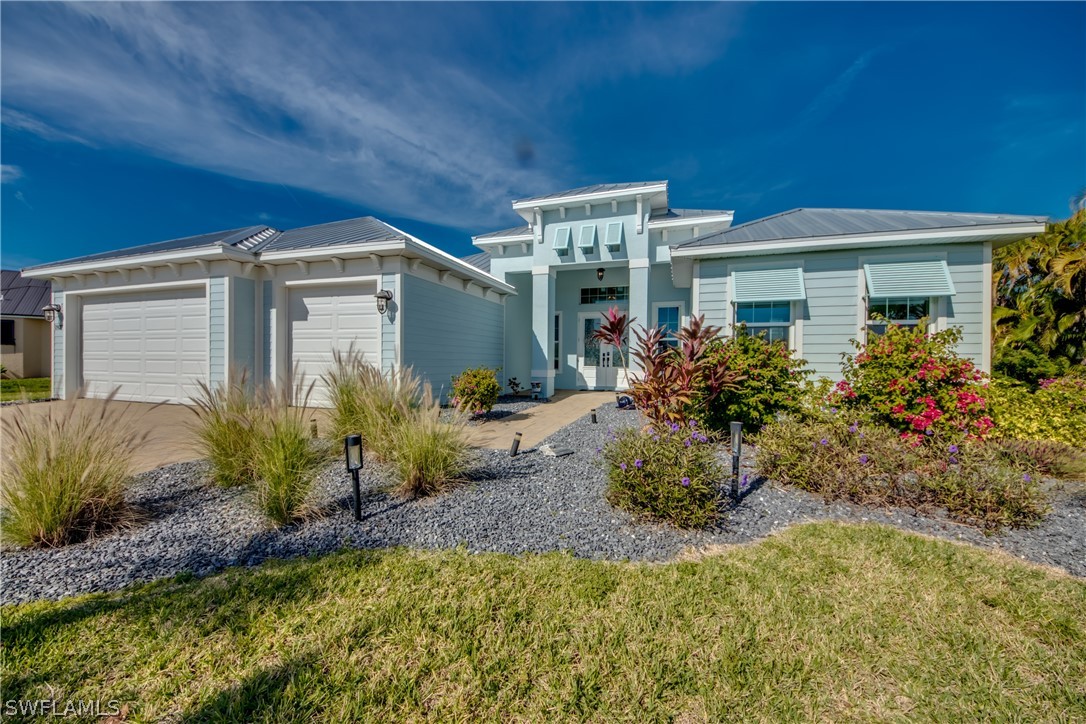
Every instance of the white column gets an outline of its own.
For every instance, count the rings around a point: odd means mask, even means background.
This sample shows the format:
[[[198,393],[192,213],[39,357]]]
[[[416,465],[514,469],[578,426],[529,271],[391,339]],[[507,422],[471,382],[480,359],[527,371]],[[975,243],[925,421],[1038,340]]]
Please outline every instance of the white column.
[[[544,397],[552,397],[554,390],[554,376],[552,335],[555,310],[555,273],[550,267],[534,267],[532,277],[532,330],[531,377],[533,382],[537,381],[542,383],[542,393]]]
[[[648,259],[632,259],[629,264],[629,314],[634,327],[650,328],[655,326],[656,320],[651,319],[651,305],[649,297],[649,287],[650,263]],[[635,360],[630,355],[628,361],[631,372],[639,370]],[[636,341],[631,329],[630,335],[631,345]]]

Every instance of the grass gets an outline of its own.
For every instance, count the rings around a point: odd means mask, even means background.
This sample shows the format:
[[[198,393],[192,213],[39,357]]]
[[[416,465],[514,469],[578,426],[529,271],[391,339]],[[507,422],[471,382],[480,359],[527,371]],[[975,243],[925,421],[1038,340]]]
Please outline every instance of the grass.
[[[146,436],[124,419],[122,411],[111,403],[115,392],[105,399],[73,399],[51,408],[40,415],[18,405],[4,419],[4,462],[0,479],[0,504],[4,508],[0,523],[4,542],[24,546],[57,546],[84,539],[123,522],[129,513],[124,502],[124,489],[130,475],[132,456]]]
[[[881,527],[823,523],[798,526],[762,542],[668,565],[587,562],[559,554],[518,557],[463,552],[367,551],[232,570],[211,579],[166,581],[120,593],[3,608],[5,700],[101,698],[128,703],[132,720],[402,720],[471,721],[668,720],[1073,720],[1086,718],[1086,583],[984,551]]]
[[[26,398],[32,400],[49,399],[51,395],[51,378],[0,379],[0,402],[14,401]]]
[[[311,440],[306,421],[306,409],[290,407],[284,399],[280,404],[269,405],[263,433],[255,442],[254,458],[257,481],[256,488],[258,502],[265,515],[276,525],[286,525],[310,513],[309,498],[319,466],[327,458],[327,449],[323,450]]]
[[[464,413],[454,412],[449,422],[443,421],[440,403],[433,397],[430,385],[426,384],[418,405],[406,414],[398,427],[391,463],[398,481],[397,492],[408,497],[422,497],[443,492],[462,480],[470,464],[471,456],[465,432]]]

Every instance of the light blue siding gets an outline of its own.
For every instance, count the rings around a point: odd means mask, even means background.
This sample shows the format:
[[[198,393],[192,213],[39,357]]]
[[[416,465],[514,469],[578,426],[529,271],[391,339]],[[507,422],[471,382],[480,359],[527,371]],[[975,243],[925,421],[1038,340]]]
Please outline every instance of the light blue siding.
[[[225,277],[214,277],[209,280],[209,359],[210,365],[209,384],[214,385],[225,381],[226,354],[225,323]]]
[[[504,308],[502,304],[459,291],[406,273],[402,276],[404,287],[403,297],[405,318],[402,361],[431,383],[435,392],[445,399],[450,388],[451,378],[469,367],[503,368],[503,340]]]
[[[235,278],[231,281],[233,297],[231,329],[233,359],[232,363],[233,369],[239,373],[244,370],[251,380],[257,374],[256,363],[256,284],[254,280],[243,278]]]
[[[728,290],[727,263],[722,260],[703,260],[699,264],[698,314],[704,315],[706,323],[718,326],[724,326],[728,324],[730,316],[730,310],[728,300]]]
[[[64,334],[63,327],[70,323],[78,323],[74,320],[68,320],[62,317],[61,325],[53,324],[51,329],[53,343],[52,358],[52,396],[56,398],[64,398]],[[63,308],[64,292],[54,289],[52,293],[52,303],[59,305]]]
[[[386,273],[381,276],[381,289],[392,291],[394,296],[388,312],[380,318],[381,330],[381,370],[388,371],[396,367],[397,357],[397,323],[398,315],[402,313],[400,306],[401,290],[397,288],[397,281],[401,276],[394,273]],[[406,318],[403,324],[414,323],[412,319]]]
[[[946,258],[955,293],[952,297],[932,297],[932,316],[943,315],[944,327],[962,327],[963,335],[957,351],[980,364],[984,342],[983,317],[984,292],[983,245],[978,243],[941,246],[919,246],[907,253],[897,249],[868,249],[856,251],[835,251],[769,256],[763,258],[767,268],[780,267],[790,262],[802,264],[806,300],[797,304],[802,325],[801,355],[818,375],[839,379],[842,353],[852,354],[856,350],[850,341],[860,336],[866,310],[861,307],[866,291],[863,270],[864,263],[908,261],[936,261]],[[700,261],[699,286],[700,310],[711,323],[723,325],[729,318],[727,284],[731,270],[727,259]],[[734,259],[735,264],[747,269],[757,265],[760,260],[754,256]]]
[[[271,380],[273,345],[273,313],[274,303],[272,282],[266,279],[262,285],[262,311],[261,320],[262,328],[261,345],[262,363],[260,380]]]

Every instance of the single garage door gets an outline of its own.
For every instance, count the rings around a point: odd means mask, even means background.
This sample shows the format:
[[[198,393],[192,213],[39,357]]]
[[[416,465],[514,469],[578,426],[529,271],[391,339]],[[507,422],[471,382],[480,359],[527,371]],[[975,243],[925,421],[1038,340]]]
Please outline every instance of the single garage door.
[[[379,365],[380,341],[379,331],[380,319],[375,302],[376,284],[370,283],[358,285],[333,285],[297,288],[290,291],[290,331],[292,364],[299,374],[304,376],[304,385],[315,383],[310,401],[317,405],[327,404],[327,388],[320,379],[327,371],[332,362],[332,350],[346,351],[353,345],[355,350],[362,353],[368,362]]]
[[[150,402],[189,402],[198,392],[197,381],[206,380],[208,372],[208,311],[204,287],[189,289],[87,297],[83,303],[82,322],[83,337],[82,370],[86,397],[104,397],[118,387],[117,399]]]

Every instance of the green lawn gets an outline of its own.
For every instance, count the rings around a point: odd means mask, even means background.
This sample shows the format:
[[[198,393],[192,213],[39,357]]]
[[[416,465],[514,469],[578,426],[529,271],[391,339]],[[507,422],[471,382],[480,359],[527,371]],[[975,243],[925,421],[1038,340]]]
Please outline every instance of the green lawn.
[[[51,395],[51,378],[25,378],[23,379],[0,379],[0,401],[9,401],[22,399],[25,393],[30,399],[48,399]]]
[[[778,719],[1079,720],[1086,718],[1086,582],[981,551],[878,527],[822,523],[798,527],[753,546],[729,548],[720,554],[667,565],[596,563],[555,555],[517,557],[403,550],[356,552],[227,572],[212,579],[162,582],[123,593],[3,608],[3,699],[117,699],[128,703],[132,719],[326,720],[667,720]]]

